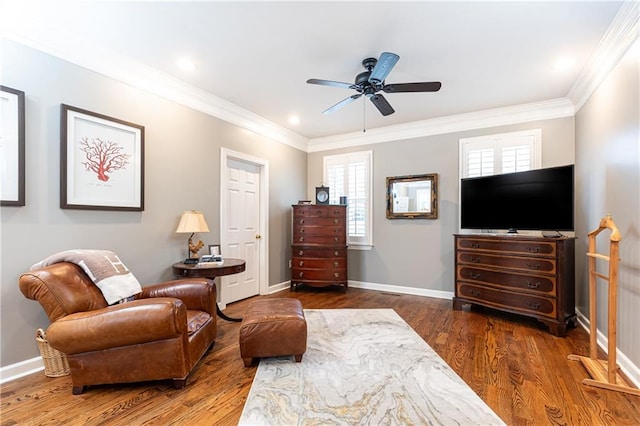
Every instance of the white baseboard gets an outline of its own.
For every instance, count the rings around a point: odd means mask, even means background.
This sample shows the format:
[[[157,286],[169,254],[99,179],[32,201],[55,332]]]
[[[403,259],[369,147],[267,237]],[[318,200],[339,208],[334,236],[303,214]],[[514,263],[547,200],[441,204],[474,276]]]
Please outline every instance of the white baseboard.
[[[44,370],[44,366],[41,356],[30,359],[13,364],[0,368],[0,384],[1,384]]]
[[[373,283],[349,280],[348,284],[349,287],[373,290],[384,292],[405,294],[422,296],[450,300],[454,297],[454,292],[425,289],[412,287]]]
[[[617,364],[624,373],[632,382],[636,387],[640,388],[640,368],[636,365],[623,353],[619,350],[616,350],[616,356]],[[607,354],[608,342],[608,338],[599,329],[597,332],[597,345]],[[590,331],[590,321],[580,310],[576,310],[578,323],[589,333]]]
[[[272,294],[289,289],[290,287],[290,281],[287,281],[271,286],[268,287],[268,294]]]
[[[450,300],[455,296],[453,292],[440,291],[417,288],[365,282],[349,280],[347,285],[350,287],[391,293],[395,293],[415,295]],[[286,290],[290,288],[290,280],[282,283],[269,287],[269,294],[273,294],[280,291]]]

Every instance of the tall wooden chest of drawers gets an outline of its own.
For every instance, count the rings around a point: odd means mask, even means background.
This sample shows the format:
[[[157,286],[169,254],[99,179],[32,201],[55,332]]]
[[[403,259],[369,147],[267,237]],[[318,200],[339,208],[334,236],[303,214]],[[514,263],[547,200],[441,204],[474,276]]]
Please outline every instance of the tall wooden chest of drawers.
[[[473,235],[455,235],[455,295],[453,302],[454,309],[462,309],[462,304],[477,304],[500,310],[534,317],[548,326],[550,332],[557,336],[565,336],[568,324],[575,325],[575,267],[574,263],[575,239],[566,237],[551,238],[519,236]]]
[[[346,205],[293,205],[292,259],[291,280],[291,289],[294,290],[300,284],[318,287],[333,285],[343,285],[346,292],[348,286],[347,273]]]

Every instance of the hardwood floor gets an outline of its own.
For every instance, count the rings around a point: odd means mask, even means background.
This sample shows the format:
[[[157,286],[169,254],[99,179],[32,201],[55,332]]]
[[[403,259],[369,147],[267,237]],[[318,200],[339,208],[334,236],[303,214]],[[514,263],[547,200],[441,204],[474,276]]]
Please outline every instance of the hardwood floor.
[[[488,310],[453,311],[451,301],[349,288],[347,294],[337,289],[315,289],[303,287],[296,292],[284,291],[267,297],[297,297],[305,308],[325,309],[338,308],[392,308],[411,325],[498,415],[509,425],[640,425],[640,397],[588,387],[580,383],[587,376],[580,363],[566,360],[569,353],[588,354],[588,335],[581,327],[571,330],[565,338],[552,337],[537,321]],[[72,396],[70,377],[48,378],[41,372],[2,385],[0,415],[1,425],[60,425],[64,424],[101,425],[137,425],[142,424],[175,425],[236,425],[252,382],[256,367],[245,368],[239,355],[238,334],[240,324],[219,320],[218,335],[214,348],[206,355],[190,376],[186,389],[175,390],[170,381],[89,387],[82,395]],[[241,316],[250,299],[230,305],[225,312],[231,316]]]

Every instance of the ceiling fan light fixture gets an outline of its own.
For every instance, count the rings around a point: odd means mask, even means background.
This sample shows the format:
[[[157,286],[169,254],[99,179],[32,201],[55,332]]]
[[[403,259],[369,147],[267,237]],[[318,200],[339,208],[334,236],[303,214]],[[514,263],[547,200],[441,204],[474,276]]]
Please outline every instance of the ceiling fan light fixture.
[[[343,107],[349,103],[363,95],[371,100],[381,114],[385,116],[395,113],[394,110],[382,94],[377,94],[377,92],[382,91],[386,93],[433,92],[440,90],[441,86],[441,82],[424,82],[406,83],[386,84],[385,80],[399,59],[399,55],[389,52],[383,52],[378,59],[374,58],[367,58],[362,61],[362,66],[367,70],[360,73],[356,76],[354,84],[318,79],[308,79],[307,83],[355,90],[359,93],[346,98],[322,112],[325,115],[333,112]]]

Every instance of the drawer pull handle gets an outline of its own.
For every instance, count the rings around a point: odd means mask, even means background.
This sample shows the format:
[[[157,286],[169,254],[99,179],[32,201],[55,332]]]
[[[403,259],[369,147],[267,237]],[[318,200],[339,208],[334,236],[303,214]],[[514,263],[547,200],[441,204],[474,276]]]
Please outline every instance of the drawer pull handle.
[[[476,249],[480,248],[480,244],[478,243],[472,243],[471,246],[472,248],[476,248]]]
[[[480,263],[480,258],[477,258],[471,257],[470,260],[473,263]]]
[[[535,264],[527,263],[527,267],[531,269],[540,269],[541,265],[538,263],[539,264]]]
[[[302,250],[301,251],[300,249],[299,254],[301,257],[304,253],[304,251]]]
[[[527,282],[527,287],[532,289],[536,289],[540,287],[540,283],[538,282],[534,283],[530,282]]]
[[[334,210],[333,213],[335,214],[339,214],[339,211],[338,210]]]
[[[540,303],[536,303],[528,301],[527,304],[529,308],[537,310],[540,308]]]
[[[299,266],[303,266],[304,265],[304,261],[300,261],[299,264]]]
[[[339,231],[339,229],[335,228],[334,231],[334,233],[338,233]]]
[[[338,278],[339,277],[339,273],[334,273],[335,278]]]
[[[334,237],[334,241],[336,242],[340,239],[338,237]]]
[[[334,266],[337,267],[339,264],[339,262],[334,262]]]
[[[335,251],[334,254],[335,256],[339,256],[339,252],[337,251]]]
[[[301,224],[304,224],[304,219],[302,219],[298,222]]]
[[[531,253],[538,253],[540,252],[540,248],[538,247],[533,248],[528,246],[526,250]]]
[[[299,275],[299,277],[303,277],[304,273],[305,272],[300,272]]]
[[[299,241],[302,242],[304,241],[304,237],[300,237]]]
[[[472,279],[478,280],[480,278],[480,274],[478,273],[471,273],[470,276]]]
[[[470,292],[472,296],[477,297],[481,296],[480,295],[480,292],[476,290],[471,290]]]
[[[304,233],[305,229],[306,228],[300,228],[300,232],[299,230],[300,233]]]

